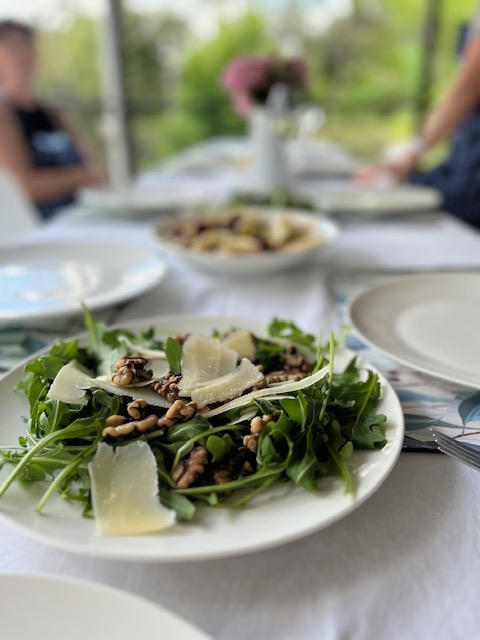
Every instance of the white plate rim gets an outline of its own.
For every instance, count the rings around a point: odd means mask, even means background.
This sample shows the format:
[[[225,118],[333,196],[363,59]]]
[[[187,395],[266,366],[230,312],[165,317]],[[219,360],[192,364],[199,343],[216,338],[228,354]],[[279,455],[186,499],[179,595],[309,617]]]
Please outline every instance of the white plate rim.
[[[78,203],[80,207],[90,211],[97,211],[113,215],[128,216],[138,214],[157,214],[162,215],[182,210],[188,207],[197,206],[205,202],[207,198],[199,189],[195,192],[187,195],[189,191],[175,184],[176,198],[172,198],[172,189],[166,184],[154,187],[125,190],[105,189],[85,189],[81,191]],[[165,202],[165,195],[170,196],[170,201]]]
[[[420,202],[401,202],[394,204],[369,203],[361,200],[369,195],[368,189],[351,190],[347,189],[347,194],[343,193],[353,200],[358,196],[358,204],[345,204],[338,201],[339,197],[336,191],[328,192],[319,195],[309,194],[318,208],[324,210],[330,215],[335,216],[350,215],[358,218],[400,216],[411,216],[417,214],[435,213],[441,205],[442,199],[439,191],[432,188],[413,185],[408,185],[399,189],[393,189],[393,191],[400,191],[406,194],[410,192],[413,196],[418,193]],[[388,196],[390,189],[372,189],[370,194],[384,194]]]
[[[471,275],[475,273],[474,271],[451,271],[449,272],[431,272],[412,274],[394,277],[388,281],[368,288],[356,295],[349,304],[347,311],[349,324],[353,327],[355,334],[370,347],[380,352],[399,363],[429,376],[476,390],[480,390],[480,382],[475,383],[470,380],[458,377],[439,372],[433,368],[420,364],[407,357],[407,358],[383,346],[378,343],[358,327],[358,324],[354,317],[356,312],[355,308],[360,305],[367,296],[383,289],[393,287],[408,279],[414,280],[426,278],[431,278],[432,276],[453,275],[461,276],[466,274]]]
[[[168,263],[155,251],[142,249],[139,253],[140,259],[138,263],[150,261],[155,267],[154,273],[136,286],[135,290],[104,292],[101,296],[96,292],[92,298],[87,297],[82,301],[67,303],[62,307],[50,310],[29,310],[19,313],[12,311],[0,311],[0,323],[10,323],[63,317],[82,313],[81,302],[85,303],[90,310],[94,311],[125,302],[141,295],[157,285],[166,275],[168,268]],[[105,244],[97,241],[69,241],[58,243],[54,241],[13,245],[0,247],[0,267],[5,255],[11,255],[17,252],[26,254],[23,259],[28,259],[28,251],[39,251],[47,252],[51,248],[51,257],[55,258],[55,250],[60,246],[64,252],[69,246],[77,250],[84,246],[90,251],[98,249],[98,255],[102,255],[102,250],[105,251]],[[121,265],[121,256],[124,251],[132,256],[131,245],[119,242],[108,243],[108,248],[117,250],[119,257],[119,265]]]
[[[111,597],[115,599],[118,606],[125,605],[145,611],[148,610],[150,615],[158,617],[159,628],[167,622],[175,627],[174,631],[181,634],[181,640],[211,640],[211,637],[188,621],[151,600],[134,593],[113,586],[98,582],[94,582],[88,579],[48,573],[34,572],[0,572],[0,591],[3,584],[11,589],[10,581],[17,581],[27,583],[39,583],[38,598],[48,598],[48,589],[52,585],[64,588],[68,592],[67,596],[74,595],[84,592],[89,592],[96,595],[100,600],[104,597]]]
[[[45,534],[39,530],[23,525],[2,512],[0,498],[0,519],[24,535],[52,547],[77,554],[111,560],[169,562],[199,561],[227,557],[239,556],[272,548],[298,540],[328,527],[355,510],[380,488],[396,464],[402,448],[405,429],[403,412],[399,400],[392,387],[380,372],[360,358],[361,365],[378,374],[382,387],[381,405],[388,402],[393,408],[391,415],[396,414],[394,418],[387,416],[387,428],[392,431],[395,438],[387,444],[389,448],[389,458],[376,484],[360,498],[355,498],[354,504],[348,504],[341,510],[333,515],[291,534],[277,537],[274,541],[268,540],[255,544],[246,544],[242,547],[219,550],[213,549],[200,555],[196,552],[164,555],[117,552],[109,548],[105,549],[96,547],[76,544],[71,541]],[[266,324],[238,317],[173,315],[145,319],[117,324],[111,326],[137,330],[156,325],[170,328],[183,322],[207,323],[211,328],[217,327],[221,328],[222,323],[228,323],[254,330],[265,329]],[[0,381],[0,398],[4,387],[13,378],[17,378],[24,365],[49,349],[40,350],[4,376]],[[300,487],[294,487],[296,491],[306,499],[313,496]],[[345,350],[345,362],[352,357],[358,357],[358,354]],[[365,452],[374,455],[382,454],[381,450]],[[366,453],[357,450],[353,456]],[[87,334],[83,333],[76,336],[82,338]],[[139,540],[137,536],[129,540]],[[320,499],[321,493],[314,498]]]

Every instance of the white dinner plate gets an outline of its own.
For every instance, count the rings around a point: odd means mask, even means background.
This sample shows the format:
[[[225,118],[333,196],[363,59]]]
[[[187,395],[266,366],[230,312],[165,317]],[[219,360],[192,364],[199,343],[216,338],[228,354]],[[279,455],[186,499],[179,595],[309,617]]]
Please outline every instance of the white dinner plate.
[[[79,202],[80,206],[93,212],[98,212],[121,217],[138,217],[144,215],[164,214],[205,204],[206,195],[203,189],[181,184],[166,183],[143,188],[136,188],[130,187],[123,189],[104,188],[100,189],[84,189],[79,194]]]
[[[290,483],[282,483],[259,496],[244,510],[235,510],[200,508],[192,522],[176,525],[159,534],[139,537],[102,537],[96,534],[93,519],[82,518],[80,505],[67,503],[56,494],[49,502],[41,516],[33,510],[46,489],[45,483],[13,483],[0,500],[0,515],[12,526],[29,536],[52,546],[81,554],[113,559],[143,561],[175,561],[198,560],[236,555],[272,547],[298,539],[328,526],[353,511],[378,489],[393,468],[403,444],[404,426],[403,414],[397,396],[385,379],[381,378],[382,396],[378,410],[387,416],[386,429],[387,442],[383,449],[372,451],[355,451],[350,463],[355,489],[354,494],[345,494],[343,480],[337,477],[324,479],[321,484],[322,490],[317,496]],[[23,367],[19,367],[0,380],[0,403],[2,410],[0,421],[0,445],[14,445],[24,430],[22,416],[28,415],[27,401],[14,390],[15,384],[23,377]],[[123,325],[135,331],[151,326],[180,333],[203,333],[210,336],[212,329],[225,330],[235,326],[249,328],[257,333],[266,331],[264,326],[237,318],[216,318],[167,317],[147,322]],[[353,355],[345,352],[337,357],[336,364],[341,370]],[[5,467],[0,473],[0,483],[10,471]]]
[[[77,640],[114,638],[118,640],[155,640],[161,638],[167,640],[209,640],[208,636],[170,612],[140,597],[107,586],[69,578],[36,574],[0,574],[0,604],[1,636],[6,640],[26,640],[31,637],[40,640]]]
[[[427,374],[472,388],[480,389],[480,334],[478,330],[478,319],[480,315],[480,273],[466,272],[451,273],[429,273],[404,276],[372,288],[362,293],[352,302],[349,310],[351,323],[362,340],[398,361]]]
[[[435,210],[441,206],[442,198],[441,194],[435,189],[421,186],[408,185],[377,188],[361,187],[350,184],[344,185],[337,183],[337,185],[308,187],[302,190],[303,195],[310,197],[317,208],[332,214],[345,214],[376,217],[386,215],[410,214]]]
[[[143,293],[158,283],[166,272],[166,264],[153,254],[143,250],[132,250],[132,246],[103,243],[92,242],[47,243],[35,245],[23,245],[0,248],[0,322],[18,322],[80,313],[82,301],[92,310],[120,303]]]
[[[293,249],[285,248],[257,253],[233,254],[223,254],[213,251],[202,251],[185,247],[171,239],[170,234],[171,229],[181,224],[183,220],[189,220],[192,216],[179,217],[163,222],[157,227],[156,234],[157,239],[162,248],[172,256],[182,261],[195,269],[212,274],[235,277],[241,277],[252,276],[283,271],[303,265],[318,257],[324,257],[335,243],[339,233],[339,228],[333,221],[318,215],[302,210],[267,207],[250,207],[241,205],[237,208],[256,211],[263,218],[278,216],[288,217],[294,225],[303,227],[307,225],[310,230],[307,239]]]

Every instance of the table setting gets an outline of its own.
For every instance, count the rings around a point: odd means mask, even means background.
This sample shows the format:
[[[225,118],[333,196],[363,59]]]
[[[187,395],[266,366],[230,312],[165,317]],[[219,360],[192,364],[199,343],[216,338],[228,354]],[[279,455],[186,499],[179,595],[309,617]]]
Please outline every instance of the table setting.
[[[117,637],[236,640],[246,636],[338,640],[475,637],[480,620],[476,604],[480,567],[475,541],[479,526],[480,376],[475,325],[479,303],[480,236],[476,230],[443,211],[437,191],[403,186],[361,187],[352,179],[359,162],[336,143],[284,139],[275,127],[290,96],[282,85],[250,102],[239,79],[246,69],[272,73],[266,61],[245,57],[225,73],[224,83],[250,119],[246,138],[213,138],[136,177],[124,190],[92,189],[48,223],[19,234],[0,248],[0,403],[0,617],[8,640],[56,638]],[[292,59],[282,70],[286,75],[295,91],[305,85],[304,68]]]
[[[357,492],[353,500],[340,486],[321,495],[279,493],[278,498],[245,509],[234,518],[219,509],[213,519],[194,526],[192,539],[167,533],[133,538],[98,538],[91,521],[83,518],[58,496],[38,515],[30,497],[25,503],[21,487],[12,487],[0,500],[0,571],[5,577],[2,592],[22,574],[36,580],[71,581],[70,589],[81,589],[85,582],[159,605],[159,625],[166,625],[161,612],[170,612],[194,630],[184,637],[241,638],[246,633],[279,637],[375,638],[400,637],[416,631],[421,637],[456,638],[461,618],[463,633],[473,633],[479,621],[473,605],[478,573],[473,534],[464,535],[451,560],[438,562],[453,536],[476,529],[479,517],[472,506],[479,497],[476,470],[437,452],[431,426],[475,447],[477,443],[475,365],[467,360],[475,306],[475,280],[480,260],[478,233],[439,210],[429,216],[336,220],[337,237],[329,252],[295,268],[233,277],[230,273],[202,271],[178,257],[167,259],[156,238],[158,219],[118,220],[65,215],[19,239],[20,256],[47,251],[54,258],[53,246],[83,249],[92,237],[105,250],[128,245],[129,251],[117,252],[118,262],[129,271],[121,255],[138,262],[153,257],[162,265],[162,275],[142,276],[143,288],[133,288],[91,310],[110,325],[125,326],[202,327],[206,331],[239,318],[265,326],[275,317],[291,320],[314,335],[353,325],[345,346],[381,375],[388,426],[387,451],[362,453],[353,466]],[[12,370],[0,380],[4,410],[2,448],[22,433],[23,399],[13,390],[24,369],[18,362],[32,353],[84,331],[79,305],[75,314],[68,305],[45,314],[4,318],[1,332],[2,368]],[[439,368],[456,364],[440,362],[434,332],[428,342],[416,328],[436,316],[439,304],[446,320],[436,328],[442,341],[453,345],[449,357],[455,357],[455,334],[465,340],[459,367],[466,375],[444,378]],[[388,590],[390,604],[377,614],[378,595]],[[415,351],[415,357],[400,356],[392,341]],[[470,297],[463,303],[459,282],[464,282]],[[451,325],[458,307],[462,324]],[[351,603],[348,617],[344,612],[345,597]],[[397,288],[412,294],[400,299]]]

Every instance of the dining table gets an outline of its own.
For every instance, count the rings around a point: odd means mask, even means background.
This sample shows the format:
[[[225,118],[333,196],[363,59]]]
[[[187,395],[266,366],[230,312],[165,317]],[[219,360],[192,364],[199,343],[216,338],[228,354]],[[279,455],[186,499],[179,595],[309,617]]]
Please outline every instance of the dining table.
[[[168,562],[115,560],[68,552],[41,542],[16,530],[0,513],[0,573],[44,574],[80,579],[117,588],[162,606],[217,640],[257,638],[316,640],[403,640],[414,637],[423,640],[447,640],[478,637],[480,626],[480,553],[477,545],[480,528],[480,472],[436,451],[434,447],[405,447],[388,477],[363,504],[329,526],[288,543],[243,555],[204,560]],[[113,325],[142,320],[147,325],[164,316],[197,316],[245,318],[267,322],[275,317],[292,320],[307,332],[336,330],[349,321],[335,283],[350,278],[355,291],[366,287],[376,278],[393,278],[405,273],[448,271],[475,271],[480,269],[480,232],[441,210],[404,215],[338,218],[339,235],[331,249],[306,265],[287,271],[244,277],[200,272],[170,255],[165,277],[147,292],[101,312],[104,319]],[[85,215],[76,207],[24,235],[20,240],[26,246],[45,243],[90,242],[124,246],[133,252],[163,255],[154,232],[159,219]],[[54,340],[81,331],[81,322],[78,317],[34,327]],[[443,381],[425,377],[431,388],[442,390]],[[151,638],[163,638],[161,629],[152,629]],[[29,333],[28,323],[21,331]]]

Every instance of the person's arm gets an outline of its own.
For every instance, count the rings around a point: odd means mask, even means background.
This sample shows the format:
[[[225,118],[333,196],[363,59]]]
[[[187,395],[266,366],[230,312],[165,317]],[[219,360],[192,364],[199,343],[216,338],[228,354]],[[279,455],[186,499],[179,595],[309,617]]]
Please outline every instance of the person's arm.
[[[415,142],[410,149],[395,160],[387,160],[367,169],[360,175],[360,179],[373,179],[382,173],[386,173],[399,180],[406,178],[416,167],[424,151],[431,148],[452,135],[480,101],[480,36],[474,36],[468,43],[459,73],[452,85],[443,98],[428,116]]]
[[[29,197],[36,203],[46,202],[69,196],[79,188],[98,184],[103,178],[97,171],[87,165],[80,165],[68,167],[42,168],[37,168],[32,165],[24,138],[16,120],[5,106],[0,106],[0,167],[12,173]]]

